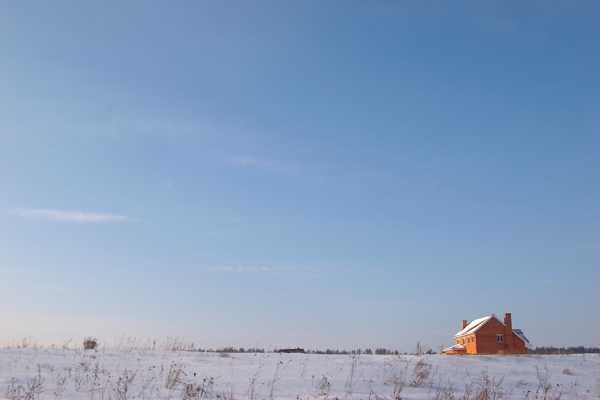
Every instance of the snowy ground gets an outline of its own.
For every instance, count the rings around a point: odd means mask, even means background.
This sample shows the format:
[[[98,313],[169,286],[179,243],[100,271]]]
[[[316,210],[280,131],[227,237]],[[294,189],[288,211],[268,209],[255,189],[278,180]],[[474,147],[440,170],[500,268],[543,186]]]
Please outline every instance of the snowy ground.
[[[536,356],[441,356],[323,355],[259,353],[230,354],[141,350],[91,350],[11,348],[0,350],[0,395],[10,399],[197,399],[205,398],[224,399],[342,399],[469,399],[519,398],[540,399],[600,399],[600,355]]]

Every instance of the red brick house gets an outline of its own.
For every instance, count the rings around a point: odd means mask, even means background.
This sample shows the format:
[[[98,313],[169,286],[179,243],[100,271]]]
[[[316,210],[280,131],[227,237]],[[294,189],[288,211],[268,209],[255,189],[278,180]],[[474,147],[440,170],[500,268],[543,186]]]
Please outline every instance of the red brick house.
[[[531,345],[521,330],[512,328],[512,321],[510,313],[505,313],[503,322],[493,314],[485,317],[474,320],[468,324],[466,319],[461,322],[461,330],[454,336],[455,340],[455,345],[443,350],[444,354],[526,354]]]

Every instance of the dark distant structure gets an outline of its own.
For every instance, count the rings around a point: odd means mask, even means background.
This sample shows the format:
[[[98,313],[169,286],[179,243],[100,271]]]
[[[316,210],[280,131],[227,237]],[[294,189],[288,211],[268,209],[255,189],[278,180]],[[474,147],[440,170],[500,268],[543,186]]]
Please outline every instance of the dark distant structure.
[[[292,348],[289,348],[285,349],[280,349],[276,352],[283,353],[305,353],[305,350],[301,348],[297,348],[293,349]]]

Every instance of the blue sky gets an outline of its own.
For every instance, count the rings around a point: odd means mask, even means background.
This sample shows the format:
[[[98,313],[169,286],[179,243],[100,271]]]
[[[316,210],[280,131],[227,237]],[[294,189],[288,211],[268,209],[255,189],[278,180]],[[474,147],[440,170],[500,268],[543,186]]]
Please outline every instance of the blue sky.
[[[43,342],[94,335],[108,341],[125,334],[143,338],[183,337],[201,347],[389,348],[409,351],[418,339],[432,347],[451,342],[461,320],[512,311],[514,326],[523,329],[534,345],[598,345],[600,282],[600,8],[596,2],[197,2],[56,2],[0,2],[0,301],[0,334],[2,341],[31,337]]]

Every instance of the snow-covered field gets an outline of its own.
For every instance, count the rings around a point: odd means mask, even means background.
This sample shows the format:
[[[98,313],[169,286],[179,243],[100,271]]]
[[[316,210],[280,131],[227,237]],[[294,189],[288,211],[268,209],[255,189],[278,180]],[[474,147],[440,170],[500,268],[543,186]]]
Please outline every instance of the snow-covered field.
[[[534,356],[416,356],[281,354],[273,353],[234,353],[230,354],[141,350],[95,350],[10,348],[0,350],[0,395],[10,399],[216,399],[336,399],[462,399],[526,398],[533,399],[600,399],[600,355]]]

